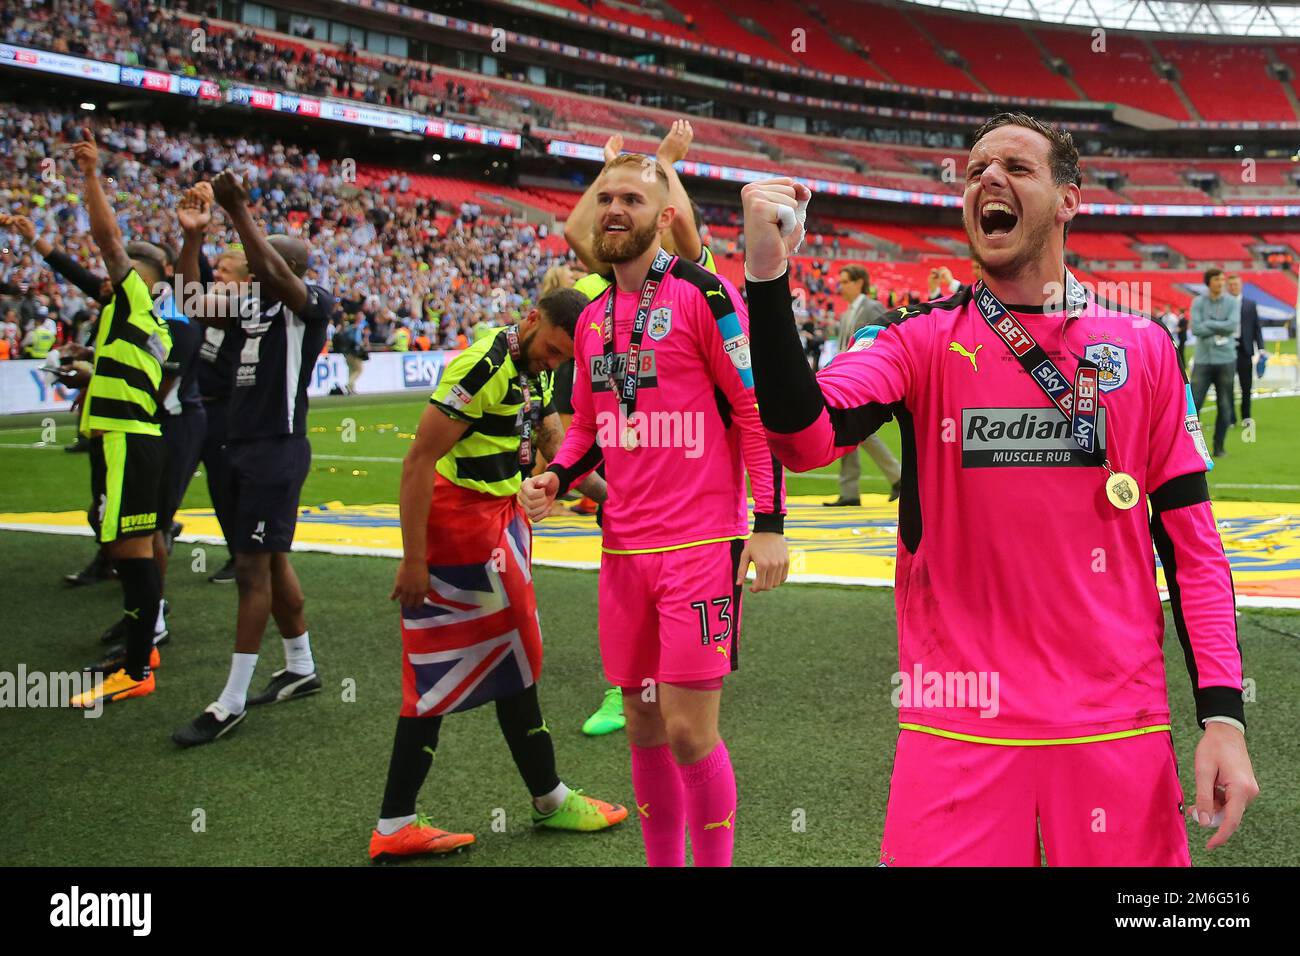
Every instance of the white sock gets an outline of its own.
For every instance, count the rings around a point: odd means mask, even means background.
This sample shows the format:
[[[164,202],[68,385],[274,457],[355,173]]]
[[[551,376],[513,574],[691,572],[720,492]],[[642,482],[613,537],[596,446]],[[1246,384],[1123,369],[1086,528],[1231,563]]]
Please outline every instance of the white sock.
[[[569,793],[569,788],[561,781],[551,792],[533,799],[534,805],[539,812],[546,814],[552,813],[563,804]]]
[[[391,818],[380,818],[377,825],[378,832],[384,836],[390,836],[409,824],[414,823],[417,819],[417,814],[412,814],[407,816]]]
[[[309,675],[315,672],[314,660],[311,651],[308,631],[304,631],[301,635],[295,638],[283,638],[286,668],[290,673],[302,675]]]
[[[232,657],[231,668],[226,686],[217,701],[233,715],[241,713],[245,710],[248,691],[257,661],[258,655],[254,653],[234,653]]]
[[[155,624],[155,635],[161,634],[166,628],[164,612],[165,606],[165,602],[160,599],[159,603],[157,616]]]

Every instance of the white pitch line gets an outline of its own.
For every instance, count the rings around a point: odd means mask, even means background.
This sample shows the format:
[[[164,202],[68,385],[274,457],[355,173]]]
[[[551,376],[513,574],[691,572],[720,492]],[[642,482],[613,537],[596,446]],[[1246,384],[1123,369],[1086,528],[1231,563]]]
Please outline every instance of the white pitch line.
[[[1218,488],[1251,489],[1284,490],[1300,490],[1300,485],[1288,484],[1269,484],[1247,483],[1228,483],[1210,482],[1211,487]]]
[[[312,459],[317,459],[335,461],[350,461],[380,463],[402,463],[405,459],[396,457],[349,456],[347,455],[325,454],[318,454],[313,452]]]

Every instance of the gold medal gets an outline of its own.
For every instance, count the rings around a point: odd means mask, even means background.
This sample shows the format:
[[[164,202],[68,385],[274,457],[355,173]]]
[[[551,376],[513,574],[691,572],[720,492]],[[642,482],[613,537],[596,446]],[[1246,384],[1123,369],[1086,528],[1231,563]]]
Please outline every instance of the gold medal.
[[[622,447],[629,452],[635,451],[638,446],[638,439],[635,427],[629,426],[624,431]]]
[[[1122,472],[1111,472],[1105,484],[1106,495],[1113,506],[1121,510],[1127,510],[1133,508],[1139,500],[1138,485],[1134,477]]]

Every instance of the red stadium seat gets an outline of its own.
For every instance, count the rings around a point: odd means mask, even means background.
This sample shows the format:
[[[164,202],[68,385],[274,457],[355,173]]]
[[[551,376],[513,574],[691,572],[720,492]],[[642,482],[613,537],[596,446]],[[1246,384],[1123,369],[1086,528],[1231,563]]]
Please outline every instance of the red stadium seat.
[[[1156,73],[1150,52],[1144,40],[1112,30],[1104,33],[1105,49],[1104,54],[1094,50],[1095,40],[1090,30],[1045,27],[1037,24],[1030,28],[1052,54],[1063,59],[1070,68],[1072,78],[1090,100],[1125,104],[1159,115],[1179,120],[1191,119],[1173,87]]]
[[[942,46],[957,52],[966,62],[968,71],[992,93],[1062,100],[1076,100],[1080,97],[1062,76],[1047,67],[1041,54],[1018,24],[989,19],[924,13],[914,13],[916,21]]]
[[[912,86],[968,92],[979,92],[978,88],[963,71],[943,60],[923,33],[917,28],[904,10],[872,4],[868,5],[850,0],[821,0],[819,5],[831,26],[854,38],[862,47],[870,51],[870,59],[880,72],[894,82]]]
[[[1157,40],[1154,45],[1163,58],[1180,70],[1179,84],[1204,119],[1216,121],[1258,121],[1281,120],[1295,122],[1297,117],[1280,83],[1268,73],[1269,56],[1266,48],[1256,45]]]

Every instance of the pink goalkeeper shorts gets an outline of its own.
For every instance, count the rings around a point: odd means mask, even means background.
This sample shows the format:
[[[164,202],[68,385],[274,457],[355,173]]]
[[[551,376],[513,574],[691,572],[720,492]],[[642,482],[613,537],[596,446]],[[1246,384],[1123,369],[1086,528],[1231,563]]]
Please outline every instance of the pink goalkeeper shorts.
[[[673,684],[717,680],[738,668],[738,637],[741,620],[741,587],[736,587],[737,566],[744,542],[739,539],[641,554],[602,554],[599,582],[599,640],[605,675],[612,685],[640,689],[646,679]]]
[[[881,863],[890,866],[1039,866],[1041,844],[1048,866],[1190,866],[1183,798],[1171,737],[1167,731],[1092,743],[1034,746],[979,744],[903,729],[898,739],[881,850]]]

